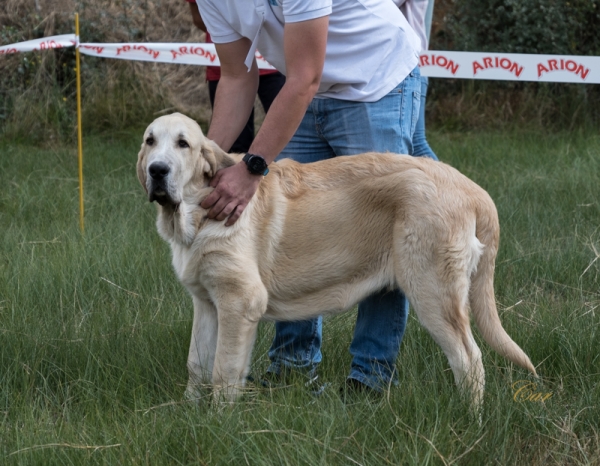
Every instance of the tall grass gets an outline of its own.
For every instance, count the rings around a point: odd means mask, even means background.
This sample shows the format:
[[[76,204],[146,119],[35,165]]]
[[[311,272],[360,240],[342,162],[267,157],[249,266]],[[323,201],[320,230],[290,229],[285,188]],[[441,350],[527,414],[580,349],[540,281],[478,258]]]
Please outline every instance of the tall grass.
[[[481,342],[487,379],[483,424],[474,423],[457,391],[443,353],[411,315],[398,364],[400,384],[378,399],[359,396],[344,402],[339,394],[351,360],[348,351],[355,314],[351,313],[326,320],[321,379],[331,384],[320,398],[312,398],[300,384],[277,390],[255,389],[233,407],[213,406],[207,399],[191,405],[181,398],[188,377],[185,369],[192,314],[191,300],[173,276],[168,248],[155,232],[155,208],[148,203],[135,177],[135,162],[142,130],[85,138],[86,231],[82,236],[78,226],[78,199],[75,149],[57,144],[44,149],[25,143],[0,142],[2,190],[0,196],[0,462],[4,464],[328,464],[535,464],[598,464],[600,460],[599,287],[600,253],[600,137],[586,133],[502,132],[462,133],[430,132],[430,141],[438,155],[486,188],[497,203],[503,232],[496,276],[497,299],[504,327],[532,358],[542,376],[533,392],[553,395],[544,402],[520,399],[512,385],[519,380],[531,381],[523,371],[515,369]],[[251,371],[259,376],[266,367],[272,325],[261,325]]]

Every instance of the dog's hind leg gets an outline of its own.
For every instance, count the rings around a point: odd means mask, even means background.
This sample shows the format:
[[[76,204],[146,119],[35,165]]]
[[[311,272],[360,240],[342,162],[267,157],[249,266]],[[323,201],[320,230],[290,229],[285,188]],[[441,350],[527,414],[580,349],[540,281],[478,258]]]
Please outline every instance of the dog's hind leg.
[[[481,358],[481,351],[474,340],[471,331],[465,297],[446,293],[442,290],[436,291],[431,289],[424,291],[430,295],[425,299],[413,298],[411,302],[421,323],[445,353],[453,373],[456,384],[462,392],[470,398],[473,409],[478,409],[483,400],[483,394],[485,377],[483,365]]]
[[[435,280],[432,275],[420,281],[407,295],[421,323],[429,332],[442,349],[447,357],[455,378],[456,383],[461,391],[470,398],[473,410],[478,410],[482,403],[484,388],[484,371],[481,352],[474,339],[471,331],[467,303],[469,283],[465,273],[460,279],[447,282]]]
[[[187,364],[189,375],[188,383],[186,391],[186,396],[190,399],[197,399],[201,394],[201,388],[211,382],[217,342],[217,334],[218,328],[217,311],[214,305],[210,301],[198,298],[193,296],[194,312],[191,341],[188,356],[188,360]]]

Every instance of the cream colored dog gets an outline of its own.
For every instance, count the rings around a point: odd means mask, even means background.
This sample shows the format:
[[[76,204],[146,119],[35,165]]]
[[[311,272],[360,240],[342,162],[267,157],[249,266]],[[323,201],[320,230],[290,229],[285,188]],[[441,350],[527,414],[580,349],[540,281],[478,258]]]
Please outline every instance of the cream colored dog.
[[[458,386],[470,395],[474,408],[481,404],[484,386],[484,371],[480,351],[470,330],[469,307],[480,332],[491,347],[511,361],[535,374],[529,358],[503,329],[497,313],[493,285],[494,267],[499,241],[499,225],[494,203],[483,189],[446,164],[422,158],[386,153],[369,153],[308,164],[285,160],[272,164],[254,197],[233,227],[208,219],[199,204],[211,191],[209,181],[219,169],[239,162],[241,155],[227,154],[205,137],[196,122],[178,113],[158,118],[148,126],[138,157],[137,174],[151,201],[158,201],[157,231],[171,246],[175,272],[192,296],[195,309],[188,361],[189,379],[187,394],[194,398],[202,384],[212,383],[215,395],[235,399],[246,382],[258,322],[262,319],[297,320],[347,310],[370,294],[383,288],[399,287],[405,292],[419,320],[446,353]]]

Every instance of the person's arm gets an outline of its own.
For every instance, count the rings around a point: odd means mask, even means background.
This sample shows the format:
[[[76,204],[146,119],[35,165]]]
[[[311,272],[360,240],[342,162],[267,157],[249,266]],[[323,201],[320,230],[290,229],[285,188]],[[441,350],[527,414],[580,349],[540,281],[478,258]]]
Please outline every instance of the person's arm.
[[[325,57],[329,17],[325,16],[314,20],[286,24],[284,34],[284,50],[286,61],[286,82],[273,102],[257,135],[249,151],[254,154],[262,155],[269,163],[273,161],[285,147],[296,131],[310,103],[318,90],[323,69]]]
[[[318,89],[324,64],[329,20],[328,15],[316,19],[294,23],[286,23],[284,30],[284,51],[286,63],[286,82],[275,99],[249,151],[250,153],[262,156],[268,163],[272,162],[285,147],[296,131],[310,103]],[[209,210],[207,217],[218,220],[228,219],[225,226],[233,225],[256,192],[262,176],[249,173],[244,161],[233,166],[219,171],[210,183],[215,189],[200,205]],[[208,136],[223,148],[227,150],[233,143],[239,131],[235,134],[231,129],[231,114],[238,104],[229,93],[241,85],[231,76],[225,78],[228,73],[223,65],[223,59],[235,69],[238,65],[233,65],[233,57],[227,47],[232,44],[218,44],[217,48],[222,66],[222,76],[217,91],[214,114]],[[224,78],[231,80],[228,88],[222,89]],[[243,63],[243,59],[237,55],[235,63]],[[250,110],[243,117],[248,118]],[[239,120],[243,120],[242,116],[238,115]]]
[[[246,37],[233,42],[222,44],[215,44],[221,67],[221,76],[216,92],[213,113],[207,137],[215,142],[225,151],[229,151],[247,122],[254,105],[259,82],[258,68],[255,60],[250,71],[245,66],[244,61],[249,51],[251,43]]]
[[[193,24],[198,28],[204,32],[207,32],[207,29],[201,16],[197,5],[196,2],[188,2],[188,3],[190,7],[190,11],[192,16]]]

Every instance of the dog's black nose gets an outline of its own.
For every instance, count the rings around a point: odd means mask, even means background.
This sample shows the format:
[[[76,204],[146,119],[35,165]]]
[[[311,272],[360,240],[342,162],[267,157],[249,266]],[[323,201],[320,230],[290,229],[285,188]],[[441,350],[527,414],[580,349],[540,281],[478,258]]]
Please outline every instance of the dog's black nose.
[[[168,174],[170,170],[169,166],[163,162],[155,162],[150,165],[148,169],[151,177],[155,180],[161,180],[165,178]]]

